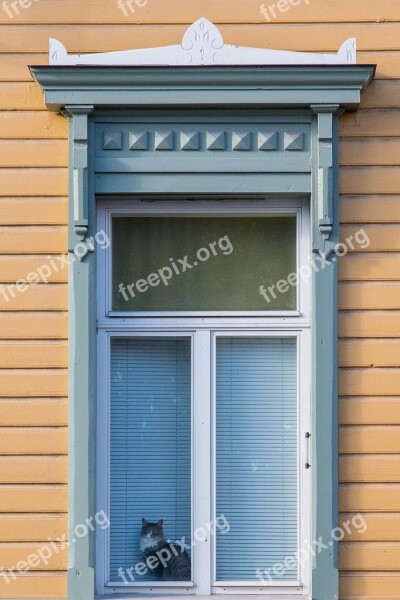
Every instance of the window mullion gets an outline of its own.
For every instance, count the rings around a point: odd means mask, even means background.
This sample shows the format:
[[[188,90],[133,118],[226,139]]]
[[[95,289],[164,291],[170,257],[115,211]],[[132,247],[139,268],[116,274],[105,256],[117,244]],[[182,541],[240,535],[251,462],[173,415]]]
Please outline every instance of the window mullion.
[[[211,334],[209,330],[197,331],[194,337],[193,360],[193,394],[194,400],[193,413],[193,522],[194,536],[193,540],[194,544],[193,549],[194,578],[198,595],[209,595],[211,591],[211,542],[209,528],[212,519],[211,510],[211,377],[210,373],[211,355]]]

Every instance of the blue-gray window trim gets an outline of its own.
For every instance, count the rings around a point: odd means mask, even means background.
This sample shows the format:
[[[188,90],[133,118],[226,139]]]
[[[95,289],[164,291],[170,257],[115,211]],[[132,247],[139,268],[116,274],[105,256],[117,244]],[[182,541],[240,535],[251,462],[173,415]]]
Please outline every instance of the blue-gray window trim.
[[[93,147],[95,120],[111,109],[133,115],[144,107],[184,109],[187,113],[224,107],[242,114],[257,107],[267,113],[278,109],[287,113],[300,109],[309,113],[312,131],[311,185],[312,238],[313,252],[328,255],[338,241],[338,119],[341,112],[358,108],[361,93],[374,77],[375,65],[286,66],[268,67],[163,67],[31,67],[32,74],[43,89],[48,110],[64,113],[69,119],[69,226],[68,249],[72,254],[76,246],[95,233],[96,221],[95,192],[96,179]],[[72,540],[75,527],[95,515],[96,402],[96,260],[88,245],[87,254],[80,252],[80,259],[71,264],[69,278],[69,533]],[[312,348],[313,388],[312,407],[313,412],[312,451],[314,476],[312,505],[313,539],[328,539],[337,523],[338,473],[337,412],[337,264],[313,274],[313,339]],[[69,549],[68,576],[68,600],[94,600],[95,533],[76,541]],[[337,544],[313,558],[312,594],[313,600],[333,600],[338,598]],[[221,177],[227,193],[237,191],[234,174],[221,173],[215,179],[217,195],[221,190]],[[202,193],[211,191],[192,187],[197,180],[201,187],[201,179],[197,175],[183,180],[180,188]],[[253,178],[263,188],[262,174]],[[107,178],[108,174],[98,174],[97,180]],[[282,178],[294,177],[282,171]],[[282,187],[276,192],[290,193]],[[120,193],[127,192],[121,184]]]

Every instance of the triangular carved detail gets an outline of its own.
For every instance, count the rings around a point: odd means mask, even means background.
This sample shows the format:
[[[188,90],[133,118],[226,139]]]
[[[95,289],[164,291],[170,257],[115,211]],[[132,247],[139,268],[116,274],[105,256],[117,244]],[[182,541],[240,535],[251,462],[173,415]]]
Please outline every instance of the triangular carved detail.
[[[224,44],[222,35],[218,28],[206,18],[200,18],[185,33],[180,45],[173,45],[159,48],[139,49],[93,54],[77,55],[69,55],[62,43],[55,39],[50,39],[49,58],[49,63],[56,66],[65,65],[162,66],[197,66],[228,65],[301,65],[356,64],[356,38],[350,38],[342,45],[337,54],[323,54],[267,49]]]

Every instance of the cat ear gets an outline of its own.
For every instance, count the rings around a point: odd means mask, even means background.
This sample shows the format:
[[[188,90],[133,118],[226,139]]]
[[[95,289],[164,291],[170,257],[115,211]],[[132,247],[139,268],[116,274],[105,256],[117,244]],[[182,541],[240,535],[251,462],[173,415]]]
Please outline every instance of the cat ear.
[[[144,518],[142,518],[142,527],[146,526],[148,523],[148,521]]]
[[[163,526],[163,519],[160,519],[157,524],[161,527]]]

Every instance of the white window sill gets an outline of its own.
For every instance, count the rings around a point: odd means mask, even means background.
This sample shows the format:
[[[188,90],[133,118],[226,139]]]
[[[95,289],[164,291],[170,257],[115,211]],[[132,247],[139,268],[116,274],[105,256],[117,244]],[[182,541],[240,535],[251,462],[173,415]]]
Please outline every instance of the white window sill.
[[[223,600],[295,600],[310,600],[309,596],[295,593],[288,595],[287,594],[283,595],[245,594],[219,594],[200,596],[196,596],[193,594],[169,595],[165,594],[154,594],[154,592],[150,592],[146,594],[142,592],[136,594],[132,593],[127,594],[115,592],[111,594],[101,595],[96,595],[96,600],[114,600],[118,599],[127,600],[148,600],[152,598],[160,598],[168,600],[192,600],[197,597],[200,600],[216,600],[217,597]]]

